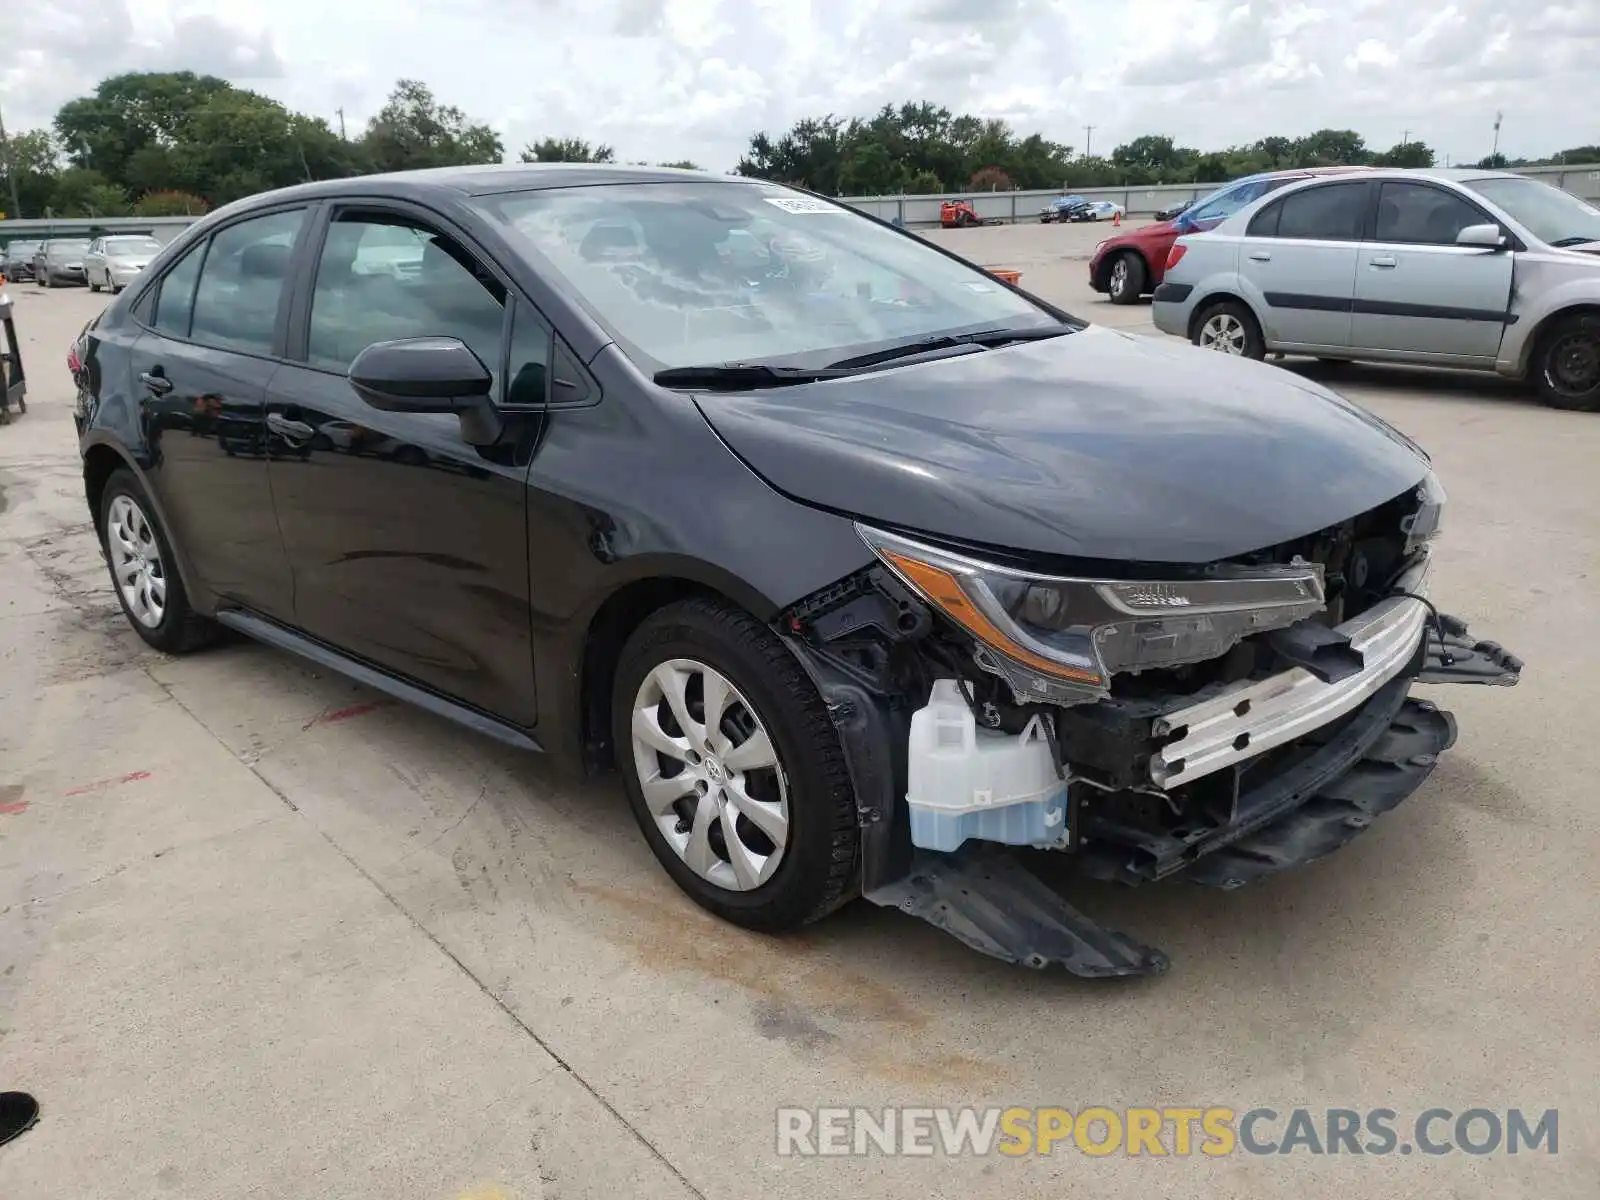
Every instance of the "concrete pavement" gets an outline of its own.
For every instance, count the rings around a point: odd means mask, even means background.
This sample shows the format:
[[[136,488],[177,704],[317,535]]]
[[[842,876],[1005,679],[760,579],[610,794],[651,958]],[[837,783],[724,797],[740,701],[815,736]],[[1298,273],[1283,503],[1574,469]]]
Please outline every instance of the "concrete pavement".
[[[1587,745],[1597,694],[1600,418],[1548,411],[1502,383],[1359,367],[1324,376],[1428,446],[1452,496],[1435,595],[1530,664],[1518,690],[1432,689],[1459,717],[1462,739],[1422,792],[1334,857],[1260,887],[1226,895],[1178,885],[1130,891],[1060,879],[1079,907],[1168,950],[1176,966],[1161,980],[1109,987],[1002,968],[922,925],[860,904],[793,939],[766,939],[712,921],[676,892],[644,847],[614,781],[567,781],[528,758],[264,648],[239,642],[180,660],[149,652],[122,621],[89,530],[77,473],[63,353],[101,297],[13,286],[34,388],[27,418],[0,431],[0,1086],[33,1090],[45,1108],[41,1125],[0,1152],[0,1197],[530,1197],[1093,1196],[1592,1197],[1599,1190],[1596,827]],[[784,1105],[1320,1106],[1562,1109],[1557,1156],[1128,1158],[784,1159],[774,1154],[774,1107]],[[978,261],[1024,270],[1023,284],[1094,320],[1147,331],[1148,307],[1113,308],[1083,286],[1088,247],[1105,229],[1018,226],[931,235]]]

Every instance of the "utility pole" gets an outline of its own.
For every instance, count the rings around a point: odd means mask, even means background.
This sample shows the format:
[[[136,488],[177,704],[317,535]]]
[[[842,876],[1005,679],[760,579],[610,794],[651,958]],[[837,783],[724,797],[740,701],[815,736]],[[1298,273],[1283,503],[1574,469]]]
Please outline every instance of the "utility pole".
[[[15,161],[12,151],[12,144],[6,133],[2,112],[0,114],[0,150],[8,179],[11,204],[10,217],[21,219],[22,213],[18,194],[17,171]]]
[[[1410,145],[1410,129],[1403,130],[1402,145]]]
[[[1092,139],[1092,133],[1096,127],[1092,125],[1085,125],[1085,145],[1083,157],[1091,157]]]
[[[341,141],[347,140],[346,136],[345,117],[345,113],[342,106],[336,110],[339,121],[339,132]]]
[[[1494,136],[1491,160],[1498,158],[1498,143],[1503,116],[1503,112],[1497,111],[1493,128],[1494,132]]]

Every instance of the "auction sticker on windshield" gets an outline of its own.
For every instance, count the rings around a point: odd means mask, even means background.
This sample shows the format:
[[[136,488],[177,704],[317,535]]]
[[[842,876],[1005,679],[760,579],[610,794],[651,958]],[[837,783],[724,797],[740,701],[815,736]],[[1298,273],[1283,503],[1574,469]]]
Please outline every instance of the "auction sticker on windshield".
[[[822,200],[804,197],[764,197],[766,202],[782,209],[787,212],[799,214],[826,213],[839,213],[846,210]]]

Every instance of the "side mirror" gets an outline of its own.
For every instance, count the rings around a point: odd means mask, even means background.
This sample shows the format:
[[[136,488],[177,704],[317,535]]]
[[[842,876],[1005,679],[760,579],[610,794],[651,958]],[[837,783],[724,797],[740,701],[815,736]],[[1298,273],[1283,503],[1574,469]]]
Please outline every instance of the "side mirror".
[[[473,351],[457,338],[433,336],[372,343],[357,355],[347,372],[352,387],[367,404],[382,411],[418,413],[457,413],[464,441],[476,446],[491,445],[499,439],[503,425],[491,398],[493,376]]]
[[[1509,242],[1498,225],[1491,223],[1483,223],[1462,228],[1458,233],[1454,243],[1458,245],[1497,250],[1505,248]]]

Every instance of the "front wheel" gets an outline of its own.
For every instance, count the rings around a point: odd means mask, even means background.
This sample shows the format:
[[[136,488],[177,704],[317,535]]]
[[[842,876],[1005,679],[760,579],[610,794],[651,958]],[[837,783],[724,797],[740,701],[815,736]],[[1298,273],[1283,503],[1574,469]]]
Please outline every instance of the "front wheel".
[[[1190,341],[1198,347],[1230,355],[1247,357],[1259,361],[1265,357],[1264,340],[1259,326],[1252,312],[1243,304],[1234,300],[1223,300],[1210,305],[1199,314],[1194,323]]]
[[[1121,305],[1135,305],[1146,288],[1146,267],[1142,258],[1131,252],[1124,252],[1116,256],[1112,263],[1107,280],[1108,296],[1113,303]]]
[[[613,743],[631,807],[657,860],[692,899],[719,917],[752,929],[780,933],[821,918],[853,897],[858,828],[854,795],[835,730],[814,684],[789,649],[764,625],[730,604],[707,597],[686,600],[656,612],[635,631],[622,651],[614,682],[612,713]]]
[[[1590,412],[1600,411],[1600,314],[1580,313],[1560,320],[1541,338],[1535,353],[1531,372],[1536,389],[1544,403],[1562,409]]]

